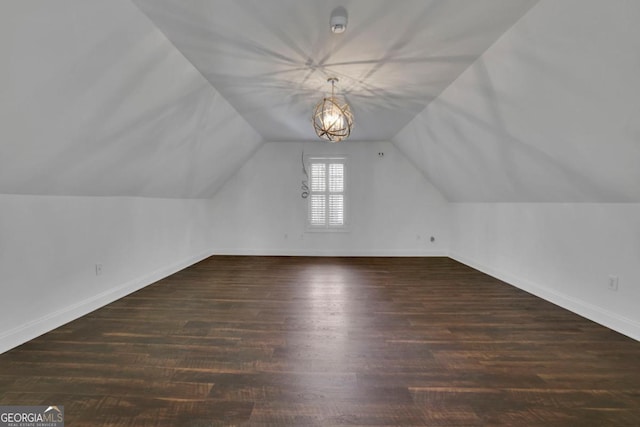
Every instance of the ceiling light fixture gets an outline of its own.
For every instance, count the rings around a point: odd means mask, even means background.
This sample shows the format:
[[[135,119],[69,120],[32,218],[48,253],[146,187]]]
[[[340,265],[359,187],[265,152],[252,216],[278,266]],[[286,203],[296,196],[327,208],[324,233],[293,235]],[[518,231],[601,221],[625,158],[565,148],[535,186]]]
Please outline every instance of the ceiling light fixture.
[[[330,23],[331,31],[336,34],[340,34],[345,32],[347,27],[348,17],[347,12],[345,8],[340,6],[340,7],[335,8],[332,12],[330,19]]]
[[[313,116],[313,123],[316,134],[322,139],[332,142],[339,142],[349,137],[353,126],[353,115],[348,104],[335,96],[335,84],[339,81],[334,76],[326,80],[332,84],[331,97],[324,97],[316,106]]]

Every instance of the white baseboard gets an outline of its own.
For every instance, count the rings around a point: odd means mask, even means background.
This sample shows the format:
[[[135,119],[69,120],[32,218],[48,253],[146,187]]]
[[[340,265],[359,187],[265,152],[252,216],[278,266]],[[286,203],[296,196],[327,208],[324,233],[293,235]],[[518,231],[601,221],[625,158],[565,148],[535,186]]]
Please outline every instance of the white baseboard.
[[[0,354],[5,352],[54,329],[145,287],[198,262],[212,255],[211,251],[207,251],[168,266],[164,267],[122,284],[116,287],[86,299],[7,331],[0,333]]]
[[[371,251],[355,250],[340,250],[336,251],[324,250],[287,250],[265,249],[260,250],[250,249],[217,249],[214,254],[219,255],[256,256],[297,256],[320,257],[448,257],[448,252],[440,250],[433,250],[415,251],[411,250],[405,251],[391,251],[375,250]]]
[[[611,311],[607,310],[571,296],[558,292],[547,287],[519,277],[508,272],[499,270],[485,265],[462,255],[455,253],[450,253],[449,257],[468,266],[498,279],[570,311],[620,333],[636,340],[640,342],[640,323]]]

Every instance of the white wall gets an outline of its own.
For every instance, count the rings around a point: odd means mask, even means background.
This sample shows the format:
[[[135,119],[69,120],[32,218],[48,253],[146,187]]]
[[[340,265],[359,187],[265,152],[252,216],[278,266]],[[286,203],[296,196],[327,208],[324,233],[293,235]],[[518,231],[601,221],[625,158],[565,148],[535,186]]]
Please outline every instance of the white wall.
[[[209,220],[210,200],[190,200],[210,197],[261,144],[261,138],[130,0],[0,1],[0,247],[0,352],[150,283],[212,253]],[[103,264],[103,275],[95,276],[95,263]]]
[[[453,205],[451,254],[459,260],[640,340],[640,209],[640,87],[638,81],[640,42],[640,2],[629,0],[606,2],[598,0],[542,0],[402,131],[392,140],[450,201],[463,203]],[[609,274],[620,276],[620,290],[613,293],[606,288]]]
[[[183,268],[211,254],[211,235],[209,231],[209,214],[211,201],[139,198],[83,197],[0,195],[0,278],[2,298],[0,298],[0,353],[9,349]],[[95,264],[102,264],[102,275],[96,276]]]
[[[640,339],[640,204],[515,204],[514,203],[452,204],[452,229],[451,256],[460,261],[636,339]],[[619,280],[618,291],[608,290],[609,276],[617,276]]]
[[[389,142],[360,142],[348,141],[340,144],[316,143],[266,142],[258,151],[214,197],[214,240],[217,253],[305,255],[443,255],[447,254],[449,229],[448,204],[435,188],[429,184],[414,166]],[[348,157],[347,173],[348,213],[351,223],[347,233],[328,233],[306,232],[306,201],[301,198],[301,185],[303,178],[301,159],[302,151],[310,155],[342,154]],[[379,151],[385,154],[381,159],[378,155]],[[432,235],[436,240],[432,243],[429,239]]]

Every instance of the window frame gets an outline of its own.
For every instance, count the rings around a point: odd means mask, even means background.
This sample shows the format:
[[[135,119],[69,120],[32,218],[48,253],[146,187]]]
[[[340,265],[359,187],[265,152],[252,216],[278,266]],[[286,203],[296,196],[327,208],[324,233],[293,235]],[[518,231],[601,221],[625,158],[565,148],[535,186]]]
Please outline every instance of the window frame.
[[[305,220],[307,232],[333,233],[338,232],[348,232],[349,228],[348,211],[349,213],[348,194],[348,157],[345,155],[315,155],[311,154],[304,156],[305,167],[308,172],[308,177],[309,195],[306,202],[306,215]],[[343,191],[339,193],[343,195],[343,224],[337,226],[329,224],[329,210],[328,206],[331,193],[329,190],[329,164],[343,164]],[[326,215],[324,225],[312,225],[310,219],[310,212],[313,194],[323,194],[325,197]],[[324,163],[326,165],[326,171],[325,192],[320,192],[313,191],[312,172],[312,163]]]

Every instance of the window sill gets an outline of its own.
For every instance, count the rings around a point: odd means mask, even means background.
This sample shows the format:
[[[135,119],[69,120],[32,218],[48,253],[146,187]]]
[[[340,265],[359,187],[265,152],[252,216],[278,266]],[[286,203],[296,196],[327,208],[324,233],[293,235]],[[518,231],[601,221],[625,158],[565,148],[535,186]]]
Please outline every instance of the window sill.
[[[349,228],[314,228],[308,227],[310,228],[306,228],[305,233],[346,233],[350,232]]]

